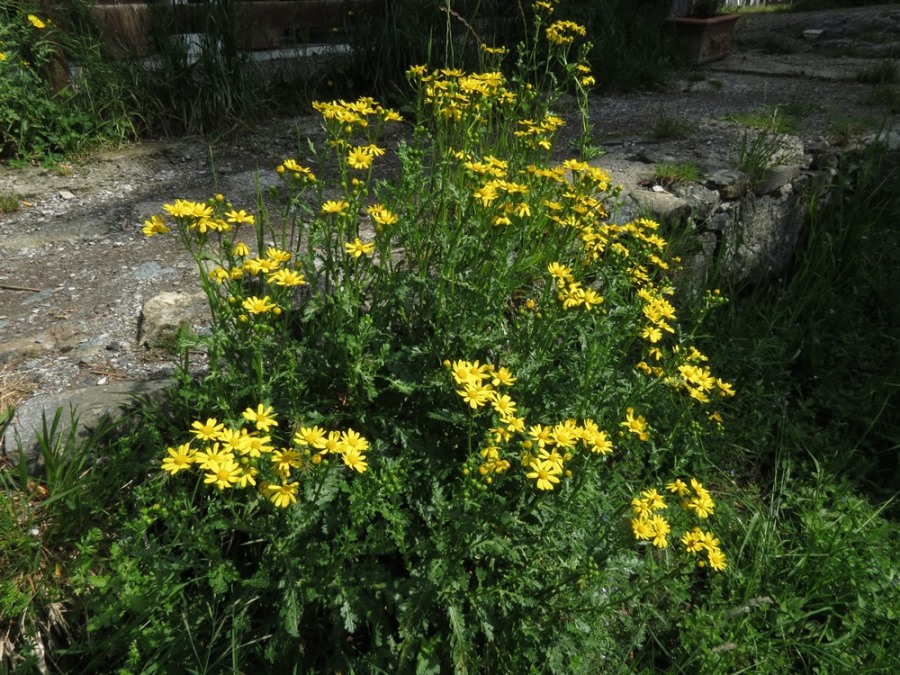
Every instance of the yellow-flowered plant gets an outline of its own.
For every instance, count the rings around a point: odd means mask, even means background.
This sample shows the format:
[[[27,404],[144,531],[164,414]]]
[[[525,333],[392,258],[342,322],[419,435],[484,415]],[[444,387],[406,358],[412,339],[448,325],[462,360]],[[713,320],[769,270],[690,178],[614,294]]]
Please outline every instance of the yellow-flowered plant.
[[[460,640],[474,671],[504,666],[477,660],[485,645],[517,644],[523,628],[514,617],[530,617],[518,598],[542,597],[548,620],[527,647],[534,654],[569,624],[552,617],[573,616],[582,625],[600,625],[610,605],[589,587],[630,543],[613,514],[627,506],[626,481],[671,465],[676,447],[682,464],[698,452],[701,436],[724,425],[723,414],[699,405],[734,394],[695,345],[694,317],[681,309],[675,287],[679,263],[652,219],[612,217],[619,188],[589,153],[567,159],[558,140],[568,112],[556,103],[565,91],[581,98],[594,82],[577,24],[550,21],[556,1],[535,3],[534,49],[509,66],[505,50],[489,45],[480,49],[478,70],[417,64],[408,70],[417,112],[410,123],[369,97],[315,103],[324,131],[303,157],[287,158],[275,168],[280,179],[254,210],[233,205],[222,195],[204,202],[176,199],[144,223],[147,236],[177,235],[196,258],[213,312],[212,331],[194,342],[204,345],[210,373],[182,394],[205,416],[192,427],[193,440],[176,439],[163,460],[163,470],[181,479],[188,470],[222,496],[253,485],[278,509],[304,500],[304,508],[272,522],[290,534],[273,536],[269,552],[299,571],[284,588],[301,617],[339,617],[341,636],[376,607],[387,619],[365,619],[373,644],[399,645],[411,655],[432,649],[420,638],[458,611],[475,637]],[[646,492],[634,514],[634,532],[658,551],[674,537],[662,494]],[[714,536],[692,525],[678,535],[703,564],[720,570],[727,563]],[[698,482],[684,499],[685,516],[703,520],[716,508]],[[300,599],[296,589],[310,579],[332,579],[340,571],[340,594],[319,593],[316,600]],[[438,669],[462,662],[438,646],[439,660],[414,665]],[[497,637],[482,634],[480,615],[496,618]],[[296,426],[312,418],[322,425]],[[413,627],[399,636],[396,625]]]
[[[270,405],[258,404],[256,408],[246,408],[239,426],[228,426],[215,418],[193,421],[191,429],[193,439],[176,447],[169,447],[161,466],[162,470],[174,476],[180,472],[193,469],[202,474],[204,483],[220,490],[255,488],[278,508],[285,508],[296,503],[301,480],[308,480],[327,469],[329,458],[339,458],[346,467],[357,473],[365,473],[368,468],[366,451],[370,448],[368,440],[352,429],[342,431],[300,426],[294,434],[288,447],[281,446],[274,436],[279,426],[276,413]]]

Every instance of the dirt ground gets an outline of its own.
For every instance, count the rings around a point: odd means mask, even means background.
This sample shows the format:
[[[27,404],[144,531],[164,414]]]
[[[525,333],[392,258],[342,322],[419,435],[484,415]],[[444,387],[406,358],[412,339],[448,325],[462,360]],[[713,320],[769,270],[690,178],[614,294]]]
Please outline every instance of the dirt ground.
[[[266,120],[213,143],[201,138],[141,142],[99,153],[52,171],[37,167],[14,169],[0,166],[0,194],[17,193],[23,206],[16,212],[0,216],[0,387],[8,400],[12,391],[54,392],[121,379],[166,377],[174,369],[169,355],[143,347],[137,340],[138,319],[143,302],[164,291],[197,292],[196,269],[172,237],[144,238],[140,229],[142,222],[174,198],[204,199],[220,191],[239,208],[251,209],[258,179],[263,188],[278,181],[273,169],[288,156],[304,161],[306,141],[322,139],[318,118],[303,116],[289,119]],[[707,164],[726,165],[733,150],[722,140],[735,125],[728,115],[789,103],[799,105],[805,114],[798,136],[806,142],[837,141],[892,125],[897,119],[886,107],[866,103],[874,85],[856,82],[856,74],[900,54],[900,10],[887,6],[860,10],[744,16],[738,24],[737,50],[728,58],[687,74],[664,91],[597,97],[590,104],[598,142],[611,155],[633,155],[645,150]],[[691,121],[694,126],[685,139],[661,141],[653,138],[652,129],[668,116]],[[817,44],[802,32],[823,29]]]

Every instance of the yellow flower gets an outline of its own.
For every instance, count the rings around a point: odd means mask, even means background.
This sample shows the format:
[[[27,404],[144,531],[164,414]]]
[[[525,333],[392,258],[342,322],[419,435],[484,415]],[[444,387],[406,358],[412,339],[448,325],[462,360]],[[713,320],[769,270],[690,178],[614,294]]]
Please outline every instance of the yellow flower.
[[[635,417],[633,408],[629,407],[626,411],[626,420],[619,425],[624,427],[631,433],[636,434],[641,441],[645,441],[649,440],[650,436],[647,430],[648,426],[645,418],[639,415]]]
[[[527,478],[536,480],[536,487],[541,490],[554,490],[554,485],[560,482],[558,476],[560,472],[559,466],[551,461],[533,460],[530,464],[532,471],[526,474]]]
[[[461,399],[474,410],[486,404],[491,398],[492,390],[487,387],[482,386],[478,384],[469,383],[462,389],[457,391],[458,395],[463,398]]]
[[[211,207],[200,202],[194,202],[189,200],[178,199],[172,204],[164,204],[163,209],[165,211],[174,218],[192,218],[199,221],[208,220],[212,217],[213,211]],[[201,229],[201,233],[206,231]]]
[[[358,237],[352,242],[346,243],[344,245],[346,253],[357,259],[364,255],[372,255],[375,247],[373,242],[367,243],[363,243]]]
[[[193,434],[199,439],[209,441],[216,440],[219,434],[224,428],[224,424],[220,423],[214,418],[208,418],[205,423],[198,421],[192,423]]]
[[[271,460],[275,466],[277,471],[283,475],[289,475],[291,468],[299,468],[302,463],[301,456],[299,452],[294,449],[283,448],[272,453]]]
[[[725,570],[727,566],[726,556],[720,549],[712,549],[707,551],[707,555],[710,566],[716,571],[721,572]]]
[[[509,395],[503,395],[495,395],[492,402],[492,406],[502,417],[507,418],[514,416],[516,411],[516,404]]]
[[[369,169],[372,165],[374,158],[372,154],[368,152],[366,148],[362,147],[356,147],[351,149],[347,157],[347,163],[351,168],[360,170]]]
[[[195,454],[195,462],[202,470],[211,470],[210,467],[214,464],[226,462],[234,460],[234,453],[228,448],[224,447],[219,443],[213,443],[212,446],[205,451],[197,451]]]
[[[232,252],[235,257],[246,257],[250,252],[249,248],[244,242],[239,242],[233,246]]]
[[[349,209],[349,203],[344,200],[328,200],[321,206],[321,214],[341,214]]]
[[[548,271],[552,277],[561,283],[565,284],[573,282],[574,280],[571,269],[569,267],[565,266],[558,262],[553,262],[548,265]]]
[[[226,218],[229,223],[240,224],[248,224],[252,225],[255,224],[255,218],[252,214],[247,214],[245,210],[242,209],[239,211],[232,209],[225,213]]]
[[[285,484],[275,485],[269,484],[266,489],[270,493],[269,498],[276,507],[285,508],[297,502],[297,494],[299,486],[298,482],[293,482]]]
[[[654,529],[652,523],[645,517],[642,516],[631,520],[634,537],[639,540],[648,540],[654,537]]]
[[[251,296],[243,301],[242,306],[244,309],[252,314],[262,314],[277,309],[277,305],[273,304],[269,296],[259,298],[255,296]]]
[[[28,21],[36,28],[40,30],[45,29],[47,25],[43,20],[32,14],[29,14],[27,17]]]
[[[268,432],[271,427],[279,425],[275,420],[276,414],[271,406],[265,406],[262,404],[258,404],[257,409],[247,408],[242,415],[247,421],[254,422],[257,430],[265,432]]]
[[[149,237],[159,234],[166,234],[170,231],[169,227],[165,225],[162,219],[159,215],[153,215],[150,219],[144,221],[144,226],[142,229],[143,234]]]
[[[195,461],[194,452],[189,443],[184,443],[176,449],[171,447],[167,448],[168,456],[163,460],[161,468],[173,475],[179,471],[190,467]]]
[[[7,59],[6,53],[0,52],[0,62],[6,61]]]
[[[293,439],[295,444],[302,447],[309,445],[318,448],[323,447],[327,432],[316,425],[312,427],[301,427],[294,435]]]
[[[286,287],[293,286],[305,285],[306,281],[304,275],[291,270],[284,269],[280,269],[267,276],[268,281],[277,285]]]
[[[264,453],[268,454],[275,450],[271,445],[271,436],[251,436],[247,435],[246,441],[240,449],[240,454],[252,457],[258,457]]]
[[[204,484],[212,484],[221,490],[230,488],[235,484],[241,481],[243,472],[239,464],[232,460],[227,460],[220,462],[210,462],[207,467],[208,472],[204,479]]]
[[[658,548],[665,548],[669,545],[665,537],[670,531],[670,525],[663,517],[657,514],[650,519],[651,524],[654,530],[653,545]]]
[[[495,386],[512,386],[517,380],[508,369],[504,367],[501,367],[493,372],[492,383]]]
[[[364,473],[368,467],[365,455],[358,450],[349,450],[342,453],[342,458],[345,464],[352,469],[360,473]]]
[[[346,432],[342,432],[341,437],[341,450],[343,454],[354,453],[364,453],[369,447],[368,441],[357,432],[349,428]]]
[[[666,485],[666,490],[674,493],[680,496],[687,496],[689,492],[687,485],[680,479],[676,479]]]
[[[398,216],[380,204],[374,204],[366,209],[368,213],[377,226],[386,227],[398,222]],[[376,229],[380,229],[380,227],[376,227]]]

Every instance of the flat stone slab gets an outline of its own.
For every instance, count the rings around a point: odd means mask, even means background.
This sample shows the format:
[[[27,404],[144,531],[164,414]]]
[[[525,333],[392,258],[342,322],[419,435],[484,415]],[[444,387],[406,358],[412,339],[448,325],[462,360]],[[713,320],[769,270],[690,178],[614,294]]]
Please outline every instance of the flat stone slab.
[[[0,440],[0,455],[6,458],[13,465],[17,465],[23,457],[32,473],[42,471],[43,461],[39,440],[45,427],[50,428],[58,411],[57,439],[65,439],[70,436],[75,421],[75,438],[82,440],[88,437],[91,431],[106,421],[114,425],[120,421],[125,410],[140,397],[148,396],[159,401],[175,381],[169,379],[152,381],[125,381],[99,386],[71,390],[58,394],[43,394],[33,397],[17,407],[15,416]]]

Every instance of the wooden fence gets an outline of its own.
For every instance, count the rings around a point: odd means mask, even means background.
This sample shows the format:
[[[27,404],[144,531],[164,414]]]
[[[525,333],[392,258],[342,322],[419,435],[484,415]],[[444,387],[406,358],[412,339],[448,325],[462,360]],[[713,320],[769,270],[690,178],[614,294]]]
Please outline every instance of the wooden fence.
[[[342,38],[344,27],[374,4],[376,0],[244,0],[235,3],[236,37],[240,48],[250,50],[266,50],[301,44],[329,42]],[[160,11],[165,18],[166,31],[175,34],[196,34],[205,32],[208,3],[173,0],[169,3],[158,3],[153,7],[139,0],[99,0],[94,9],[94,14],[109,46],[115,54],[145,56],[154,53],[154,32],[159,30]]]

